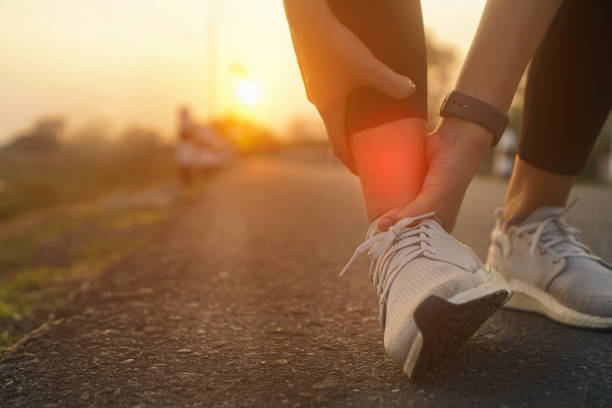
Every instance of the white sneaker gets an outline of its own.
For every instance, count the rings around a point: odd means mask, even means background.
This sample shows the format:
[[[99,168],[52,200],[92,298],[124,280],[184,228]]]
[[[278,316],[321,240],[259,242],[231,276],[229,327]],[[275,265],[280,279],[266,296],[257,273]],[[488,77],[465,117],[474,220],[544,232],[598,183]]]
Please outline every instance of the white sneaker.
[[[396,362],[402,362],[405,373],[413,380],[421,377],[444,358],[454,353],[458,347],[476,331],[486,319],[506,301],[510,294],[510,288],[500,276],[490,273],[474,253],[447,233],[436,220],[434,212],[419,216],[402,219],[386,232],[379,232],[376,228],[376,220],[370,227],[364,243],[357,248],[354,254],[340,274],[344,274],[357,256],[367,251],[372,260],[370,268],[370,277],[379,294],[379,320],[384,331],[384,344],[387,352]]]
[[[569,325],[588,328],[612,328],[612,266],[593,254],[578,238],[580,231],[567,225],[563,219],[566,210],[561,207],[541,207],[520,223],[503,230],[502,215],[503,209],[496,209],[496,225],[492,233],[492,240],[487,261],[489,268],[499,273],[508,281],[514,292],[513,298],[507,303],[507,307],[515,309],[543,314],[556,321]]]

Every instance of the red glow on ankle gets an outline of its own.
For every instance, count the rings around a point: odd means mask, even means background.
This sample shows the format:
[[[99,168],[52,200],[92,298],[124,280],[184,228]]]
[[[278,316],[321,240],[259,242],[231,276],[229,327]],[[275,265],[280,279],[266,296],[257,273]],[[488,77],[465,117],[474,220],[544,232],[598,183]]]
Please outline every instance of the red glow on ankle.
[[[425,131],[424,122],[420,119],[407,119],[359,132],[351,136],[351,146],[354,159],[362,185],[369,215],[373,212],[381,213],[406,204],[414,198],[420,190],[426,169],[425,152]]]

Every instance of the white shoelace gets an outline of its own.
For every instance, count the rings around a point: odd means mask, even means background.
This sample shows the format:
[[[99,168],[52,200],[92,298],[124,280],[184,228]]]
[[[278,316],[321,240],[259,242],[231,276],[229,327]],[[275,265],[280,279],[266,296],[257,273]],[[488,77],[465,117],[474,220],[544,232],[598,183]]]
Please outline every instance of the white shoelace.
[[[534,254],[540,244],[542,248],[540,252],[545,253],[549,248],[555,250],[562,258],[579,257],[590,259],[601,262],[601,258],[591,253],[590,249],[578,239],[581,233],[579,229],[568,226],[562,218],[573,204],[562,212],[557,214],[552,215],[541,221],[531,223],[517,227],[519,235],[526,234],[531,236],[530,254]]]
[[[426,220],[436,215],[432,212],[414,217],[408,217],[399,221],[385,232],[379,233],[368,239],[359,246],[338,275],[343,276],[358,256],[366,252],[373,261],[377,261],[376,266],[370,268],[370,278],[376,289],[382,304],[384,303],[392,282],[400,271],[402,266],[419,256],[426,256],[436,260],[436,252],[430,236],[432,227],[431,223],[437,223],[432,219]],[[390,269],[388,265],[398,250],[409,248],[413,247],[412,252],[406,252],[402,264]],[[395,244],[394,251],[390,251],[384,258],[380,257]],[[425,220],[412,227],[409,226],[420,220]]]

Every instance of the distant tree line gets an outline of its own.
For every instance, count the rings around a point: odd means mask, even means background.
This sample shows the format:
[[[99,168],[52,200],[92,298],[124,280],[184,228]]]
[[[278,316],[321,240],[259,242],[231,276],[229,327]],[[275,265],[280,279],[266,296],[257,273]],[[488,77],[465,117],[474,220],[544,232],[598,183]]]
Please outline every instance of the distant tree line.
[[[123,188],[155,182],[173,175],[174,169],[172,144],[163,141],[155,131],[139,127],[128,128],[114,137],[109,133],[110,127],[103,123],[92,123],[72,134],[67,134],[67,123],[62,117],[46,117],[37,121],[29,128],[15,136],[14,140],[0,150],[0,219],[35,209],[92,197],[116,188]]]

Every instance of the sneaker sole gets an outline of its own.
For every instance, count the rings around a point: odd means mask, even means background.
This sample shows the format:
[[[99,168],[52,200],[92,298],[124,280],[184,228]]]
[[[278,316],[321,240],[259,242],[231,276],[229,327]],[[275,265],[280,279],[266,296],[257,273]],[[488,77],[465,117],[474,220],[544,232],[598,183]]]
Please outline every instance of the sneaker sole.
[[[460,304],[453,303],[452,299],[448,300],[435,296],[429,296],[417,307],[414,313],[414,320],[420,332],[417,336],[410,349],[404,364],[404,371],[413,382],[422,378],[442,361],[455,353],[462,343],[472,336],[478,329],[508,298],[510,291],[501,288]]]
[[[612,317],[604,317],[582,313],[562,304],[551,295],[539,288],[519,280],[510,280],[510,286],[514,292],[514,296],[506,303],[505,307],[516,310],[537,313],[548,317],[557,322],[574,327],[594,329],[612,329]]]

